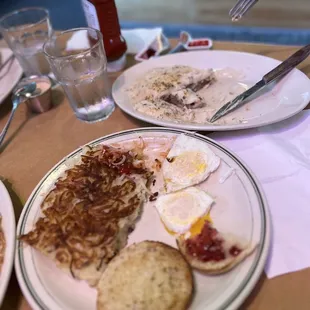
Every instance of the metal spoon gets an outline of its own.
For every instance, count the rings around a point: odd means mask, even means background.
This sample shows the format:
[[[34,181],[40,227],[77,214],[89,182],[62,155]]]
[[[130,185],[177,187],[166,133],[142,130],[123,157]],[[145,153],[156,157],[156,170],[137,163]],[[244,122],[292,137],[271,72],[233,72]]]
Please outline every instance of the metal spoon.
[[[24,97],[30,97],[35,90],[36,88],[36,83],[34,82],[31,83],[17,90],[13,95],[12,99],[13,103],[13,107],[9,118],[7,122],[0,135],[0,146],[3,141],[9,127],[14,115],[16,110],[19,105],[23,100]]]

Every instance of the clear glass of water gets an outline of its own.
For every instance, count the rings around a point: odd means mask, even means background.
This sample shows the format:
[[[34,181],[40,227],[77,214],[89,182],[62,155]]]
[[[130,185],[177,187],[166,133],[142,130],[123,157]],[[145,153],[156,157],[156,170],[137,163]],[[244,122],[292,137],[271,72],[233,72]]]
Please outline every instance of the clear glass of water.
[[[57,81],[61,84],[78,119],[88,122],[94,122],[106,119],[111,115],[115,107],[111,94],[111,89],[107,73],[107,61],[104,49],[102,35],[99,31],[91,28],[77,28],[62,32],[50,38],[44,45],[43,50],[49,62],[51,69],[54,74]]]
[[[26,76],[35,75],[42,75],[47,74],[51,71],[49,65],[43,53],[43,44],[51,37],[53,32],[49,17],[49,13],[46,9],[37,7],[26,8],[15,11],[3,16],[0,20],[0,30],[5,40],[15,55],[23,69]]]

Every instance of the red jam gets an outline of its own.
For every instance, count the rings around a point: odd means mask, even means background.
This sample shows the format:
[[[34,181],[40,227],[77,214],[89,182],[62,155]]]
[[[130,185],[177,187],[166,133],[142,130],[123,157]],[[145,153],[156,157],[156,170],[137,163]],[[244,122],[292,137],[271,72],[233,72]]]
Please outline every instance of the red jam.
[[[195,40],[188,43],[189,48],[190,47],[206,46],[209,46],[210,44],[209,40]]]
[[[140,57],[140,58],[144,59],[148,59],[155,55],[156,51],[154,49],[150,48],[144,52]]]
[[[186,239],[186,247],[187,251],[190,255],[195,257],[199,260],[204,262],[213,261],[217,262],[225,259],[226,255],[223,246],[224,241],[219,235],[217,230],[212,227],[210,223],[206,221],[202,230],[200,234],[192,238]],[[241,251],[237,246],[232,246],[229,250],[229,255],[235,256],[239,255]]]
[[[234,246],[232,246],[229,251],[230,255],[235,256],[235,257],[239,255],[241,251],[238,247]]]

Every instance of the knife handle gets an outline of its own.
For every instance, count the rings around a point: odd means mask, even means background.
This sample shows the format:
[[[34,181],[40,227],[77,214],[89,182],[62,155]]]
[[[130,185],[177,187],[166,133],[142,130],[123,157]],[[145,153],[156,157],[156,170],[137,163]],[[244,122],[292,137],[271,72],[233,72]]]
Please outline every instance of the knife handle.
[[[289,72],[308,57],[310,53],[310,44],[308,44],[296,52],[271,71],[265,75],[264,75],[263,79],[266,84],[267,84],[273,81],[278,78],[283,76]]]

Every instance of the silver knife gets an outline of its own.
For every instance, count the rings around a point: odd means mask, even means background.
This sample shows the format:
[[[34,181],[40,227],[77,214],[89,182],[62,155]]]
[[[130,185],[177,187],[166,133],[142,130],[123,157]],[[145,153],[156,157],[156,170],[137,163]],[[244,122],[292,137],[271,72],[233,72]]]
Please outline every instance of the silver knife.
[[[211,117],[210,122],[212,123],[230,112],[235,109],[242,105],[245,100],[267,85],[276,80],[284,76],[288,73],[309,56],[310,52],[310,43],[296,52],[288,58],[275,68],[265,75],[263,77],[260,81],[250,88],[232,100],[227,103],[223,106]]]

